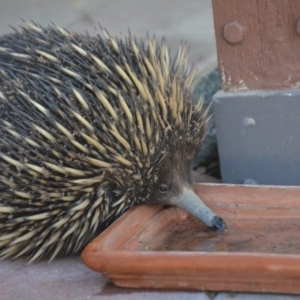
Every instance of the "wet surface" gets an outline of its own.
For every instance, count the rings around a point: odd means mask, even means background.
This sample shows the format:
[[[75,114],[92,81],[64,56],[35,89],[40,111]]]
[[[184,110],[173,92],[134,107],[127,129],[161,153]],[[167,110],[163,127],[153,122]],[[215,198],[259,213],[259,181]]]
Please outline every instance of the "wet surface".
[[[300,254],[300,211],[299,207],[277,206],[246,205],[238,207],[228,206],[223,213],[228,230],[218,231],[215,229],[206,227],[203,223],[188,215],[183,212],[179,213],[176,220],[175,208],[166,208],[160,211],[159,215],[149,222],[143,231],[139,233],[139,247],[135,250],[142,251],[188,251],[221,252],[237,252],[260,253],[285,254]],[[173,217],[167,222],[162,222],[172,211]],[[132,239],[132,243],[137,238],[136,234]],[[128,240],[126,248],[131,243]]]
[[[192,218],[188,218],[182,222],[171,223],[163,230],[149,240],[139,248],[139,250],[164,251],[195,251],[218,252],[242,252],[292,254],[300,254],[300,220],[296,218],[289,220],[257,220],[256,218],[244,220],[227,220],[228,230],[220,232],[208,228]]]

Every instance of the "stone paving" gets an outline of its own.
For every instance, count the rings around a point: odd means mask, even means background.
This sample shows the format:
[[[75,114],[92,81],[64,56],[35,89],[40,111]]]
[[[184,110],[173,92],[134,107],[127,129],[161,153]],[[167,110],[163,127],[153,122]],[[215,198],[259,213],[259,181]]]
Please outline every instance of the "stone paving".
[[[175,50],[181,40],[187,41],[190,48],[189,62],[196,61],[201,57],[199,71],[203,73],[217,65],[211,4],[209,0],[169,0],[165,1],[151,0],[81,0],[73,1],[63,0],[57,1],[35,0],[0,0],[0,35],[11,31],[10,25],[15,27],[23,22],[19,19],[32,20],[43,25],[53,22],[70,30],[81,32],[87,31],[92,35],[99,32],[98,21],[113,35],[127,34],[128,27],[138,37],[144,37],[148,31],[151,36],[154,32],[158,39],[166,35],[168,45]],[[42,262],[28,265],[22,260],[12,262],[8,261],[0,261],[0,300],[19,300],[94,299],[114,299],[118,300],[133,299],[161,299],[206,300],[210,299],[221,300],[229,299],[242,300],[277,300],[300,299],[298,296],[255,294],[187,292],[140,290],[117,288],[107,281],[101,274],[91,271],[82,264],[79,256],[56,259],[53,263]]]

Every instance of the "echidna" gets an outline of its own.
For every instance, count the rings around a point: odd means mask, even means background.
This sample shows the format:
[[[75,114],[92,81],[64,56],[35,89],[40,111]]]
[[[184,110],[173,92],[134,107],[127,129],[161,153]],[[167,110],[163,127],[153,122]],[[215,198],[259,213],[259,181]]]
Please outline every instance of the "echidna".
[[[171,60],[164,39],[159,46],[154,39],[148,37],[139,42],[130,34],[125,38],[113,38],[103,29],[104,37],[75,34],[54,25],[45,28],[33,23],[27,23],[27,27],[0,37],[0,168],[0,258],[26,256],[32,261],[47,256],[52,259],[58,255],[65,255],[77,252],[114,220],[136,204],[158,202],[181,207],[209,226],[221,229],[226,227],[222,219],[210,210],[193,192],[190,171],[206,132],[206,114],[201,108],[201,103],[193,107],[191,95],[196,69],[187,70],[185,47],[181,46],[175,58]]]

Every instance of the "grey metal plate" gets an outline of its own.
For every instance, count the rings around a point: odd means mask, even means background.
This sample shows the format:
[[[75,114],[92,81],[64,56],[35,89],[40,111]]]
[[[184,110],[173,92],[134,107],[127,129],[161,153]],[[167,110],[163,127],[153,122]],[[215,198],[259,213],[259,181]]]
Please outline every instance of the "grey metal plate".
[[[253,180],[259,184],[290,185],[300,185],[300,90],[287,90],[285,91],[259,91],[226,93],[221,91],[215,94],[214,99],[214,109],[220,158],[222,177],[224,183],[243,183],[245,180],[249,182]]]

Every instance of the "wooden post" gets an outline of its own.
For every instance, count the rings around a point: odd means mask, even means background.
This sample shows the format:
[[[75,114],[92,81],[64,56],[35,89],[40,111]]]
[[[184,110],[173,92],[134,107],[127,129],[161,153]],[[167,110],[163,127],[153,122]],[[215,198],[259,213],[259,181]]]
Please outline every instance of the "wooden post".
[[[222,78],[223,90],[227,91],[246,90],[268,90],[292,88],[299,87],[300,83],[300,72],[299,68],[300,58],[300,1],[272,0],[212,0],[213,6],[215,31],[217,45],[219,70]]]
[[[214,96],[214,107],[223,182],[229,183],[256,182],[260,184],[300,185],[300,89],[300,15],[300,1],[272,0],[212,0],[213,5],[214,19],[218,58],[218,66],[222,80],[222,90]]]

